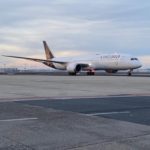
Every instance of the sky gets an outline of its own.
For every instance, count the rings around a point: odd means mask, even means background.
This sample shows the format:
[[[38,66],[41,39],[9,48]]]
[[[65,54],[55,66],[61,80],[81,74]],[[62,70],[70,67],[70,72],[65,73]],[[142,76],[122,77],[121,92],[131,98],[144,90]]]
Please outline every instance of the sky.
[[[5,66],[10,67],[45,67],[35,62],[22,61],[14,59],[1,57],[1,55],[13,55],[30,57],[45,58],[42,42],[45,39],[56,56],[83,56],[89,53],[119,53],[135,55],[139,57],[145,67],[150,67],[150,0],[141,1],[143,0],[93,0],[95,1],[87,0],[38,0],[34,1],[28,0],[7,0],[3,1],[0,1],[0,68]]]

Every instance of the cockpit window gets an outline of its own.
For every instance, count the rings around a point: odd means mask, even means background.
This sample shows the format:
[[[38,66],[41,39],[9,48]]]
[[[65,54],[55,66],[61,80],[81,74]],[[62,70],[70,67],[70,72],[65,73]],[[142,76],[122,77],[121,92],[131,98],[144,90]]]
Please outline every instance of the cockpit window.
[[[138,60],[138,58],[131,58],[131,60]]]

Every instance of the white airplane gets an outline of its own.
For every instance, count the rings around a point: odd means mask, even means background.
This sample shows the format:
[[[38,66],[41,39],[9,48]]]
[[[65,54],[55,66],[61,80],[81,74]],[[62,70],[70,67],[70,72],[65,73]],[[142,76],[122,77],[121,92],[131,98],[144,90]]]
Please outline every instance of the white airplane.
[[[132,71],[135,69],[142,67],[142,65],[138,58],[129,56],[130,55],[111,54],[98,54],[86,57],[75,57],[71,58],[65,57],[57,57],[59,58],[54,57],[53,53],[52,53],[47,44],[46,41],[43,41],[44,47],[45,49],[46,59],[40,59],[23,57],[13,56],[4,55],[2,56],[9,57],[23,59],[29,60],[42,63],[45,65],[55,69],[64,70],[66,70],[69,74],[70,75],[76,75],[76,74],[81,72],[82,71],[87,71],[87,75],[94,75],[96,70],[104,70],[108,73],[116,73],[120,70],[129,70],[128,75],[130,76],[132,75]]]

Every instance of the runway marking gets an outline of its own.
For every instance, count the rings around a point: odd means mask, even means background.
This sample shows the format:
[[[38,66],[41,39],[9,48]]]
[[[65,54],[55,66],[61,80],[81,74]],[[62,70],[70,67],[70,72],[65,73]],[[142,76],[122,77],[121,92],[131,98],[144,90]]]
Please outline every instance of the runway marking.
[[[107,112],[97,113],[87,114],[85,115],[92,116],[105,115],[118,114],[129,114],[131,112],[129,111],[123,111],[121,112]]]
[[[37,120],[39,118],[20,118],[16,119],[12,119],[0,120],[0,122],[9,122],[20,121],[24,121],[33,120]]]

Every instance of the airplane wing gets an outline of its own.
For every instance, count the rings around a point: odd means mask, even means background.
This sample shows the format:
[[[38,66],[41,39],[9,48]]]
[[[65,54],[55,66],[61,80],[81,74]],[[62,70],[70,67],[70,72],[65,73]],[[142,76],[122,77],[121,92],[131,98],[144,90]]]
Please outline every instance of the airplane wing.
[[[15,58],[28,60],[38,62],[45,64],[50,63],[55,63],[65,65],[67,65],[69,62],[58,61],[52,60],[39,59],[35,58],[22,57],[16,56],[3,55],[1,56],[8,57]],[[91,69],[89,65],[90,64],[80,62],[75,64],[81,65],[82,69],[85,70],[90,70]],[[74,63],[76,62],[71,62]]]
[[[49,62],[62,64],[66,64],[67,62],[58,61],[48,60],[43,59],[31,58],[25,57],[13,56],[3,55],[1,56],[8,57],[21,59],[30,60],[32,61],[44,63]]]

